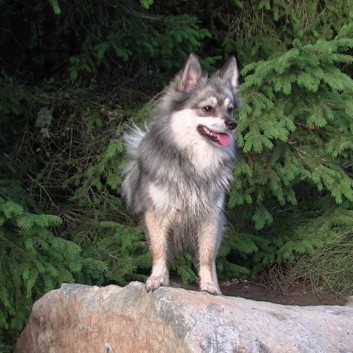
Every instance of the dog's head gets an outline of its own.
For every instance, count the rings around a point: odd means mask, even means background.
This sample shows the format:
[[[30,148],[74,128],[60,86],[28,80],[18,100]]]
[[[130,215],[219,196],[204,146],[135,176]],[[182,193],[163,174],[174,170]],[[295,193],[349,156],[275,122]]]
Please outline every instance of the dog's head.
[[[174,131],[179,137],[182,145],[193,143],[201,139],[219,147],[231,147],[233,144],[233,133],[236,128],[237,124],[234,118],[234,111],[240,106],[241,102],[240,98],[237,93],[238,77],[237,63],[234,57],[229,58],[225,65],[213,75],[209,77],[202,70],[201,65],[197,57],[192,53],[187,60],[183,68],[177,75],[169,88],[166,98],[168,102],[172,124]]]

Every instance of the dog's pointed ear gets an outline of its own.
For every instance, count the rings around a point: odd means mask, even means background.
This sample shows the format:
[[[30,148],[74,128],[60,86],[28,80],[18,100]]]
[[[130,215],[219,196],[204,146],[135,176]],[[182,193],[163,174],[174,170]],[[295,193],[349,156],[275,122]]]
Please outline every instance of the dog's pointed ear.
[[[218,76],[221,78],[223,82],[230,86],[234,91],[238,85],[239,72],[238,69],[236,60],[234,56],[231,56],[222,68],[216,72],[216,76]]]
[[[192,91],[194,89],[202,75],[202,68],[200,63],[199,60],[196,55],[192,54],[190,54],[186,62],[185,63],[183,68],[179,77],[178,88],[180,90],[188,92]]]

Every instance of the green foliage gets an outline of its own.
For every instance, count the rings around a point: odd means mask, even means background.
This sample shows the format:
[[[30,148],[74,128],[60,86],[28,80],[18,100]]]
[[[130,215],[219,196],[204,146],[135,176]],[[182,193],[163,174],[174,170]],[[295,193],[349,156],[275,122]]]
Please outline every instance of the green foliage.
[[[229,206],[233,207],[237,205],[254,204],[252,218],[258,231],[274,220],[265,204],[274,196],[280,206],[295,205],[299,202],[295,190],[296,186],[303,183],[316,188],[321,192],[330,194],[338,205],[346,200],[353,201],[353,183],[345,168],[345,162],[351,161],[353,142],[353,106],[350,98],[353,92],[353,80],[340,70],[338,65],[352,62],[351,55],[341,53],[353,47],[353,40],[342,36],[340,32],[333,41],[319,41],[312,45],[302,45],[298,42],[296,47],[279,56],[267,61],[251,64],[244,68],[245,81],[241,88],[245,103],[239,114],[239,127],[237,133],[237,142],[242,151],[235,173],[235,183],[230,195]],[[343,28],[342,33],[348,30]]]
[[[1,182],[0,187],[0,263],[1,270],[0,279],[1,286],[0,291],[0,306],[1,310],[0,323],[0,337],[7,331],[7,339],[23,327],[34,299],[46,292],[59,286],[64,282],[74,282],[79,274],[86,273],[86,279],[91,278],[94,273],[97,277],[105,267],[103,263],[96,261],[87,263],[81,255],[81,249],[77,244],[57,236],[52,230],[62,224],[62,219],[55,215],[36,212],[33,208],[33,203],[24,190],[18,188],[17,183],[7,183]],[[12,198],[8,197],[10,191]]]
[[[195,259],[193,255],[189,253],[186,253],[179,258],[174,261],[171,265],[171,271],[172,271],[185,283],[197,282],[198,281],[197,272],[195,261]]]
[[[140,0],[140,4],[146,9],[148,9],[153,4],[154,0]]]
[[[52,6],[53,10],[56,15],[60,15],[61,13],[61,9],[59,4],[57,0],[49,0],[49,1]]]
[[[99,39],[94,36],[87,36],[81,48],[81,53],[70,57],[69,60],[69,71],[71,80],[76,80],[81,73],[96,73],[99,67],[108,65],[111,58],[117,62],[124,62],[130,65],[137,64],[135,54],[139,54],[139,60],[145,57],[143,64],[146,70],[154,71],[153,64],[153,60],[163,58],[165,58],[161,68],[161,63],[158,69],[170,69],[175,67],[173,58],[176,54],[181,57],[186,55],[187,52],[194,51],[200,46],[200,42],[209,35],[207,30],[198,28],[195,18],[187,15],[177,17],[179,18],[155,16],[142,16],[139,10],[135,9],[129,5],[124,4],[118,8],[118,13],[114,15],[117,10],[112,7],[112,16],[120,15],[120,21],[104,19],[102,25],[103,33],[100,33]],[[163,42],[163,48],[159,45]],[[134,70],[132,65],[131,70]]]
[[[43,99],[38,104],[32,103],[33,113],[38,112],[35,116],[35,129],[27,129],[23,133],[27,136],[18,153],[24,161],[31,160],[30,164],[23,163],[22,167],[31,177],[30,189],[32,194],[39,196],[40,206],[46,209],[60,210],[60,215],[64,221],[62,235],[82,248],[82,255],[86,261],[103,261],[107,266],[96,278],[96,283],[100,284],[112,281],[123,284],[132,279],[144,279],[143,272],[150,267],[150,260],[145,242],[143,238],[141,228],[134,225],[124,209],[118,193],[121,182],[124,159],[122,144],[120,137],[125,126],[121,110],[113,103],[119,99],[111,96],[103,102],[89,90],[73,91],[67,90],[59,91],[49,85],[46,90],[35,93]],[[81,282],[86,283],[90,281],[82,271],[76,278]],[[76,106],[71,102],[81,102]]]
[[[353,251],[353,235],[352,231],[353,217],[353,210],[344,212],[345,219],[343,223],[346,224],[349,217],[350,227],[345,226],[335,227],[332,231],[335,233],[323,239],[322,234],[318,234],[317,239],[318,248],[314,251],[303,251],[289,267],[289,272],[288,277],[293,281],[300,279],[309,282],[314,289],[318,292],[325,290],[333,291],[339,294],[351,295],[353,288],[352,282],[347,278],[352,278],[353,274],[353,268],[351,258]],[[342,218],[342,214],[337,217]]]
[[[352,6],[351,0],[341,0],[333,2],[328,0],[321,1],[311,0],[302,1],[260,0],[252,0],[248,1],[237,1],[235,5],[236,9],[236,15],[225,17],[224,24],[227,28],[222,43],[224,50],[228,53],[236,51],[241,62],[245,64],[260,60],[265,60],[277,56],[293,47],[293,43],[297,40],[307,44],[313,44],[318,40],[332,40],[341,29],[345,25],[353,19]]]
[[[353,267],[349,258],[352,253],[352,240],[353,212],[351,205],[345,204],[337,208],[333,206],[315,215],[310,216],[307,212],[293,214],[291,218],[280,216],[276,223],[268,231],[268,238],[271,244],[276,250],[274,259],[267,260],[267,254],[263,252],[256,253],[256,260],[263,265],[270,265],[274,263],[287,264],[289,281],[302,280],[308,281],[316,291],[325,290],[332,290],[338,293],[349,294],[352,290],[352,282],[346,279],[351,278]]]
[[[225,270],[225,278],[230,278],[228,274],[228,264],[223,267],[222,263],[230,261],[232,267],[236,261],[236,278],[247,276],[257,277],[260,272],[275,265],[280,265],[288,270],[286,281],[291,282],[298,280],[304,280],[310,282],[317,291],[330,289],[340,293],[348,294],[352,287],[352,282],[347,280],[352,272],[352,263],[348,259],[352,251],[352,241],[353,217],[352,204],[347,202],[337,207],[331,199],[313,202],[309,211],[306,206],[293,208],[280,209],[276,211],[273,223],[255,234],[243,234],[233,227],[229,229],[220,251],[218,268],[222,276]]]
[[[120,185],[122,164],[115,161],[122,159],[122,145],[118,137],[122,129],[119,111],[101,103],[88,92],[60,90],[48,85],[44,90],[29,90],[19,86],[9,85],[1,91],[0,104],[2,115],[1,123],[6,132],[0,141],[0,178],[0,199],[1,286],[0,295],[1,299],[0,338],[7,332],[6,341],[10,343],[22,327],[30,310],[33,300],[64,282],[72,282],[102,284],[112,281],[123,284],[132,279],[144,280],[143,270],[150,267],[150,259],[140,228],[132,225],[122,206],[116,191]],[[19,120],[28,121],[13,128],[11,122],[15,114]],[[21,144],[9,143],[15,136]],[[71,103],[81,101],[77,106]]]
[[[349,248],[348,238],[341,237],[352,229],[351,213],[353,197],[352,162],[353,152],[353,119],[351,98],[353,91],[353,80],[341,69],[351,64],[353,59],[349,52],[353,45],[352,26],[343,26],[332,41],[320,40],[312,44],[303,45],[297,40],[292,48],[267,60],[249,64],[242,71],[244,82],[240,89],[245,102],[238,116],[237,142],[241,149],[234,174],[235,180],[229,199],[229,220],[238,226],[230,230],[230,237],[226,238],[223,246],[227,251],[227,259],[242,258],[238,263],[251,270],[252,275],[274,264],[294,264],[298,258],[315,261],[318,269],[314,276],[317,282],[327,278],[329,267],[320,267],[319,260],[323,254],[323,244],[337,243]],[[251,235],[245,236],[249,251],[245,252],[234,240],[245,230]],[[340,213],[345,214],[339,227],[333,221]],[[337,282],[330,286],[339,292],[342,288]],[[350,269],[344,266],[344,273],[350,273]],[[300,265],[295,266],[299,278]],[[315,260],[312,256],[314,252],[318,254]],[[308,276],[304,269],[302,276]],[[250,224],[254,223],[255,232]],[[327,209],[333,210],[328,214]]]
[[[146,277],[137,273],[140,268],[149,269],[151,265],[150,257],[146,248],[146,243],[142,236],[142,229],[139,227],[126,226],[112,221],[101,221],[98,230],[105,236],[100,238],[95,247],[95,251],[100,253],[102,258],[107,259],[109,265],[108,270],[105,274],[106,278],[107,278],[121,284],[126,284],[130,279],[142,280]]]
[[[210,37],[209,30],[200,27],[196,17],[186,14],[165,16],[161,14],[146,11],[154,4],[151,0],[132,1],[128,0],[110,1],[87,1],[83,4],[78,0],[71,1],[65,0],[50,0],[46,2],[40,2],[35,6],[30,6],[17,1],[3,1],[0,6],[0,19],[6,30],[13,34],[14,39],[7,35],[0,39],[1,46],[6,47],[5,68],[19,73],[31,64],[31,79],[35,81],[59,70],[67,70],[71,80],[83,79],[95,77],[109,81],[115,80],[121,83],[122,79],[134,82],[137,87],[141,77],[150,77],[144,83],[149,87],[160,87],[166,70],[176,70],[179,66],[179,61],[183,60],[189,53],[199,49],[203,40]],[[19,22],[18,18],[27,19]]]

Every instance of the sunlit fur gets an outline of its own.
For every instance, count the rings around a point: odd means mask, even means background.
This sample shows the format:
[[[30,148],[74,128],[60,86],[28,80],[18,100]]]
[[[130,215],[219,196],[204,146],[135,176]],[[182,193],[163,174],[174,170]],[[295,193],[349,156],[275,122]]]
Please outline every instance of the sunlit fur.
[[[214,294],[220,294],[215,267],[215,260],[221,240],[224,223],[223,213],[225,193],[233,176],[232,172],[235,159],[234,136],[225,121],[233,118],[227,110],[232,107],[237,108],[241,103],[236,91],[236,85],[238,74],[235,59],[231,59],[223,68],[210,78],[203,74],[198,59],[191,55],[182,70],[171,83],[154,109],[154,119],[146,132],[134,127],[125,135],[126,149],[131,159],[125,170],[122,194],[130,211],[144,226],[153,259],[152,274],[145,284],[149,291],[169,283],[168,262],[188,247],[192,247],[198,257],[201,289]],[[202,136],[197,130],[200,124],[215,132],[228,134],[231,142],[229,146],[222,146]],[[206,104],[215,109],[212,116],[205,113],[203,108]]]

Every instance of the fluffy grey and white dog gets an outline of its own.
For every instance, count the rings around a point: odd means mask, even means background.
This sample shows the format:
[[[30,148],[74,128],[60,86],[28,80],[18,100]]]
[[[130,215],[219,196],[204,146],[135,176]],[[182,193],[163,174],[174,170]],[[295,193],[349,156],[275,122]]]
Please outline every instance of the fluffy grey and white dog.
[[[224,209],[225,193],[232,178],[232,171],[235,158],[234,138],[233,133],[237,125],[232,115],[241,102],[236,90],[238,78],[238,71],[235,58],[231,57],[223,67],[210,77],[203,73],[199,60],[195,55],[191,54],[182,69],[170,84],[154,109],[154,119],[146,132],[135,127],[125,135],[126,148],[131,158],[125,170],[122,188],[122,194],[131,213],[135,215],[143,225],[153,259],[152,273],[146,282],[146,290],[153,290],[169,284],[168,262],[188,246],[192,246],[198,256],[200,285],[201,290],[214,294],[221,294],[216,273],[215,261],[220,244],[224,225]]]

